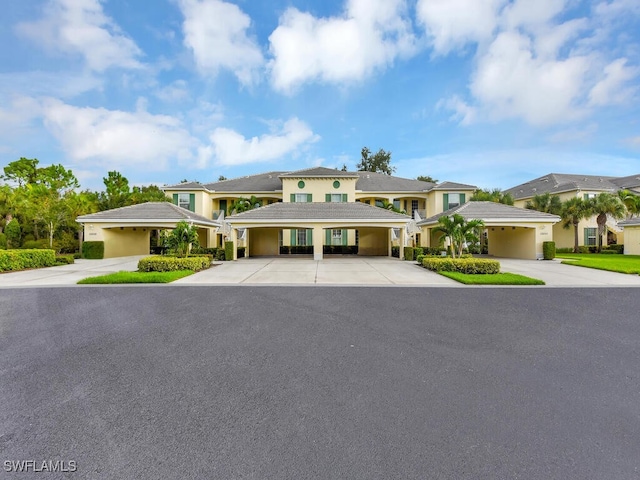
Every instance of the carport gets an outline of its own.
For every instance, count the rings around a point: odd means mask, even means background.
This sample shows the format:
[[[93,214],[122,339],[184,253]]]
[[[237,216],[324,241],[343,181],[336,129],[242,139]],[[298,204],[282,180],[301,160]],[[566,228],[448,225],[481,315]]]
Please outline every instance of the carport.
[[[215,229],[220,226],[219,222],[211,220],[168,202],[148,202],[146,203],[123,207],[87,215],[80,216],[75,220],[83,225],[84,241],[104,241],[104,258],[110,258],[137,255],[145,255],[150,253],[151,231],[173,230],[177,223],[183,220],[198,227],[199,242],[203,246],[212,246],[215,239]]]
[[[496,257],[530,259],[542,258],[543,254],[542,244],[546,241],[553,241],[553,225],[561,220],[559,216],[492,202],[468,202],[464,204],[419,222],[418,226],[422,231],[423,246],[432,247],[440,246],[440,234],[434,230],[438,225],[438,219],[444,216],[460,215],[466,220],[479,219],[484,222],[488,245],[488,253]]]
[[[640,255],[640,218],[634,217],[618,223],[619,227],[623,228],[624,232],[624,254],[629,255]]]
[[[283,231],[305,231],[304,235],[307,246],[312,246],[314,260],[321,260],[323,256],[323,247],[333,231],[355,230],[357,232],[358,254],[370,256],[391,256],[391,247],[393,240],[398,240],[399,245],[404,245],[406,226],[412,220],[408,216],[359,202],[321,203],[310,203],[280,202],[226,217],[231,238],[236,246],[241,231],[244,238],[248,256],[272,256],[279,255]]]

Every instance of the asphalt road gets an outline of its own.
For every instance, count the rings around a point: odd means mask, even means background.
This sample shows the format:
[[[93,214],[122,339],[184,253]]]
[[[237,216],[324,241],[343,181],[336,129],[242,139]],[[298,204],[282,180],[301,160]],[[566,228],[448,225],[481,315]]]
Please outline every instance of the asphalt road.
[[[640,296],[637,289],[506,289],[278,287],[159,287],[0,289],[0,478],[195,479],[640,479]],[[22,460],[76,462],[76,473],[8,473],[6,462]]]

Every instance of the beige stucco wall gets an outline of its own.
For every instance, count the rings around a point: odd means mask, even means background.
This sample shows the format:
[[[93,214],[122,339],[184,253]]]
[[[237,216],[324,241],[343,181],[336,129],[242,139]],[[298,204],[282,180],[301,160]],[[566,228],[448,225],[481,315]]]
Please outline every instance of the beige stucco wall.
[[[249,252],[250,256],[273,256],[279,254],[279,244],[278,246],[279,229],[273,228],[254,228],[248,230],[249,246]]]
[[[150,229],[146,228],[134,227],[114,228],[107,229],[98,227],[101,232],[101,238],[104,242],[104,258],[110,258],[134,255],[145,255],[150,253]],[[86,240],[93,240],[96,238],[90,237]]]
[[[291,194],[312,194],[312,202],[325,202],[326,198],[326,194],[347,194],[347,198],[348,202],[356,202],[355,192],[356,178],[337,178],[286,178],[282,179],[283,189],[282,200],[289,203]],[[340,184],[339,188],[333,188],[333,182],[337,180]],[[299,188],[298,184],[301,179],[305,184],[304,188]]]
[[[640,255],[640,226],[628,226],[624,228],[624,234],[625,239],[624,246],[624,253],[628,255]]]
[[[358,228],[359,240],[358,255],[371,256],[387,256],[389,251],[389,228]]]
[[[536,259],[536,233],[534,229],[530,228],[517,227],[513,229],[510,227],[492,227],[488,229],[488,254],[497,257],[531,259]]]

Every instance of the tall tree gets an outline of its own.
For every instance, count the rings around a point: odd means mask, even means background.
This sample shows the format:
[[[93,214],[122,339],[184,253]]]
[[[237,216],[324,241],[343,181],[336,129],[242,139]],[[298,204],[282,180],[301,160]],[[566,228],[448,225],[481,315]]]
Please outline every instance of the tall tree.
[[[88,191],[78,192],[73,191],[66,194],[65,205],[67,216],[67,226],[78,233],[78,245],[80,253],[82,250],[82,244],[84,240],[84,227],[75,221],[78,216],[97,212],[99,208],[98,205],[98,195],[94,192]]]
[[[438,183],[438,180],[430,176],[428,176],[420,175],[416,177],[417,180],[425,182],[434,183]]]
[[[4,175],[1,177],[6,180],[17,183],[20,188],[28,184],[32,184],[36,183],[38,176],[38,166],[39,162],[38,159],[29,159],[22,157],[18,160],[10,163],[4,167]]]
[[[363,147],[361,151],[361,161],[355,166],[360,171],[376,172],[391,175],[395,172],[396,168],[390,166],[391,157],[391,153],[381,149],[373,155],[367,147]]]
[[[625,206],[627,213],[627,217],[630,218],[640,215],[640,196],[628,190],[624,189],[617,192],[618,196]]]
[[[531,200],[526,202],[525,208],[551,214],[560,214],[562,207],[562,202],[559,196],[547,192],[547,193],[536,195]]]
[[[108,176],[103,178],[103,182],[105,186],[105,191],[100,194],[100,210],[103,211],[130,205],[130,193],[131,195],[128,179],[120,173],[116,171],[109,171]]]
[[[511,194],[503,192],[500,188],[495,188],[491,190],[487,189],[476,189],[470,199],[470,201],[490,201],[503,204],[510,205],[514,205],[514,200]]]
[[[390,203],[387,199],[383,199],[379,207],[388,210],[395,212],[395,213],[406,214],[406,211],[397,207],[391,202]]]
[[[150,185],[141,187],[135,186],[133,187],[127,203],[132,205],[149,202],[162,202],[166,201],[170,203],[171,199],[156,185]]]
[[[560,214],[563,221],[563,227],[566,228],[574,227],[574,253],[578,253],[579,241],[578,229],[580,221],[591,216],[592,214],[592,202],[578,197],[574,197],[562,203],[562,208]]]
[[[624,205],[618,196],[610,193],[602,193],[597,195],[593,201],[591,206],[593,214],[597,216],[596,220],[598,225],[598,253],[602,250],[603,239],[602,238],[606,229],[606,221],[609,216],[615,219],[620,219],[625,217],[625,209]]]

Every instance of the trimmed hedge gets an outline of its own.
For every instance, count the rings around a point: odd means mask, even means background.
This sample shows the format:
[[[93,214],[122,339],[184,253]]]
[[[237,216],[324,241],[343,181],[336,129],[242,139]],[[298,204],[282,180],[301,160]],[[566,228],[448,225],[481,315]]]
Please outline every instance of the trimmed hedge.
[[[612,244],[605,247],[609,250],[614,250],[619,254],[624,254],[624,244]]]
[[[1,232],[0,233],[0,249],[6,249],[7,247],[7,239],[5,234]]]
[[[609,249],[602,249],[600,253],[603,254],[613,254],[617,255],[619,253],[615,250]]]
[[[550,260],[554,259],[556,255],[556,251],[555,242],[551,241],[544,241],[542,245],[543,249],[543,256],[544,260]]]
[[[414,258],[415,256],[416,260],[419,255],[423,255],[425,253],[423,247],[414,247]]]
[[[199,271],[210,267],[211,261],[210,257],[204,256],[176,257],[155,255],[140,259],[138,263],[138,270],[142,272],[162,272],[184,270]]]
[[[60,254],[56,255],[56,264],[60,265],[73,264],[75,263],[74,256],[73,254]]]
[[[468,274],[495,274],[500,272],[500,264],[497,260],[470,258],[448,258],[426,257],[422,259],[422,266],[430,270],[438,272],[443,271],[458,272]]]
[[[52,266],[56,264],[55,250],[46,249],[23,249],[19,250],[4,250],[0,251],[0,271],[13,271],[22,270],[30,268],[39,268]]]
[[[409,246],[405,246],[404,249],[404,260],[411,261],[415,260],[414,259],[415,251],[414,247]]]
[[[225,259],[225,260],[230,261],[228,260],[233,260],[234,256],[233,257],[234,252],[233,243],[234,242],[228,241],[224,243]]]
[[[85,259],[104,259],[104,241],[84,241],[82,245],[82,257]]]

